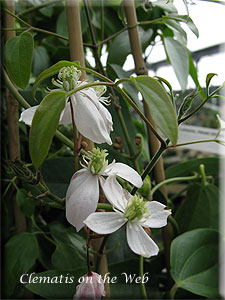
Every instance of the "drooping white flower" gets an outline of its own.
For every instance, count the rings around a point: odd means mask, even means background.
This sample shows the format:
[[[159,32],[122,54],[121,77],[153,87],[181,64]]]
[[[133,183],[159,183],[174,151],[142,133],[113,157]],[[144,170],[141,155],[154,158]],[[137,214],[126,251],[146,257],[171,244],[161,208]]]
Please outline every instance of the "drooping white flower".
[[[105,180],[103,188],[105,194],[108,200],[114,207],[115,212],[97,212],[90,214],[84,222],[91,230],[99,234],[109,234],[114,232],[126,224],[126,235],[128,244],[132,251],[145,257],[150,257],[158,254],[159,248],[146,232],[143,228],[159,228],[164,227],[167,223],[167,217],[171,214],[171,210],[166,210],[164,205],[156,201],[147,202],[141,197],[136,195],[132,197],[127,191],[123,190],[119,183],[115,179],[112,175]]]
[[[76,290],[76,294],[75,294],[73,299],[91,299],[96,300],[100,299],[105,296],[104,283],[100,275],[92,271],[90,275],[86,274],[83,277],[83,282],[78,285],[77,284]]]
[[[74,115],[74,119],[79,132],[86,137],[96,143],[102,143],[107,142],[110,146],[112,143],[109,132],[113,130],[112,125],[113,124],[111,115],[108,110],[104,107],[102,103],[108,104],[107,98],[101,96],[106,90],[105,86],[101,88],[86,88],[71,95],[70,98],[72,104]],[[69,91],[85,84],[85,82],[78,81],[82,73],[75,66],[61,68],[59,72],[57,81],[53,80],[53,84],[56,85],[59,90],[64,90]],[[59,124],[71,124],[72,122],[71,109],[69,101],[67,101],[66,105],[60,116]],[[22,121],[26,124],[31,126],[32,120],[35,112],[38,106],[34,106],[23,111],[20,117],[19,121]]]
[[[106,159],[107,154],[108,156],[107,150],[101,150],[98,148],[94,148],[92,152],[90,152],[88,156],[84,156],[83,159],[86,165],[83,165],[84,168],[75,173],[72,178],[66,195],[66,217],[70,224],[76,227],[77,231],[78,231],[84,226],[83,221],[92,213],[96,210],[99,197],[99,181],[102,186],[104,182],[103,176],[118,176],[128,181],[134,185],[139,188],[142,186],[142,181],[141,177],[135,170],[128,166],[122,163],[112,162],[110,165]]]

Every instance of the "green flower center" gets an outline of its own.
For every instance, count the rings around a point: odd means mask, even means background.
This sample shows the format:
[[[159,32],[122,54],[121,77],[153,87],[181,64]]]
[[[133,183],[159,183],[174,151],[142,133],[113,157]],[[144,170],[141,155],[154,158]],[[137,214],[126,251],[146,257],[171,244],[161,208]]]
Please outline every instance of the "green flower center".
[[[88,163],[88,167],[91,173],[93,174],[97,174],[104,168],[108,165],[108,160],[106,160],[107,154],[108,156],[107,150],[102,150],[99,148],[94,148],[92,152],[91,151],[87,158],[86,156],[86,158],[90,161]]]
[[[78,81],[80,77],[82,72],[79,70],[74,66],[69,66],[61,68],[58,74],[58,79],[62,81],[63,88],[67,91],[69,91],[75,89],[77,85],[77,81]]]
[[[144,216],[149,216],[148,206],[147,208],[146,203],[142,197],[138,195],[135,195],[131,197],[128,202],[128,205],[125,210],[124,215],[128,220],[129,221],[137,220],[141,220],[143,217]]]

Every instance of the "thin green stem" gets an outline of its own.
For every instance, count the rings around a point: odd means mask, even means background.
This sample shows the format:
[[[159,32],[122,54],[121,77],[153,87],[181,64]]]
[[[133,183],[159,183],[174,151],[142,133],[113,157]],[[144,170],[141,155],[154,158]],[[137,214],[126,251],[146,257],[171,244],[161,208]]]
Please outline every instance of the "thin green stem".
[[[2,28],[3,31],[23,31],[27,30],[27,27],[23,27],[19,28]]]
[[[103,239],[103,240],[100,247],[98,251],[98,255],[96,257],[96,262],[95,269],[97,273],[99,273],[99,269],[102,257],[106,243],[109,236],[110,235],[106,235]]]
[[[102,86],[100,85],[109,86],[114,86],[114,83],[112,82],[92,82],[94,83],[90,83],[80,86],[77,88],[68,92],[67,95],[68,97],[77,92],[84,89],[91,87],[100,86],[98,85]]]
[[[143,299],[148,299],[147,294],[145,287],[145,285],[143,281],[144,273],[144,265],[143,267],[144,263],[143,256],[140,255],[139,258],[139,271],[141,279],[141,289],[143,297]]]
[[[75,172],[78,171],[79,165],[79,154],[78,145],[77,134],[77,130],[75,122],[74,115],[73,106],[71,100],[69,100],[70,104],[71,113],[72,123],[73,130],[74,144],[74,150],[73,148],[75,162],[74,163],[74,170]]]
[[[163,145],[161,145],[161,146],[155,154],[145,169],[141,177],[143,181],[147,175],[151,172],[158,160],[161,156],[164,151],[165,151],[166,147]],[[131,192],[131,195],[134,195],[138,189],[137,187],[134,187]]]
[[[12,178],[6,188],[2,196],[2,199],[4,199],[7,194],[7,193],[9,190],[11,186],[17,178],[16,176]]]
[[[99,47],[104,44],[111,40],[120,34],[128,29],[128,27],[125,27],[123,28],[114,34],[110,36],[104,40],[100,42],[98,44],[97,43],[95,47]]]
[[[175,283],[171,289],[170,292],[170,299],[174,299],[176,292],[178,288],[177,284]]]
[[[204,106],[205,103],[211,98],[220,90],[224,87],[222,86],[218,88],[205,98],[195,109],[186,116],[182,118],[179,121],[178,119],[178,124],[180,124],[187,120],[188,119],[193,115],[199,110],[200,110],[201,107]]]
[[[40,190],[42,193],[46,193],[46,197],[47,197],[57,203],[62,205],[64,204],[64,200],[60,198],[52,193],[51,193],[49,189],[45,187],[46,186],[42,184],[44,183],[39,182],[37,186]]]
[[[46,1],[42,4],[29,8],[17,14],[17,16],[21,16],[20,17],[31,13],[42,8],[55,4],[56,4],[63,1],[64,0],[49,0],[51,1]]]
[[[154,187],[151,192],[151,196],[153,196],[154,193],[160,188],[164,185],[173,183],[183,181],[193,181],[199,178],[199,176],[196,172],[196,174],[192,176],[181,177],[177,177],[166,179],[166,180],[161,182]]]
[[[5,8],[3,10],[7,13],[12,16],[20,22],[25,25],[31,30],[43,33],[54,36],[58,38],[63,39],[68,41],[69,40],[68,38],[63,36],[46,30],[31,26],[31,25],[22,19]]]
[[[207,180],[205,172],[205,167],[202,163],[199,168],[199,169],[201,176],[202,185],[205,186],[207,184]]]
[[[129,96],[118,86],[115,86],[114,84],[114,86],[122,95],[129,103],[135,110],[138,114],[145,122],[147,125],[151,130],[156,137],[161,143],[161,144],[166,145],[165,141],[164,140],[158,133],[150,122],[147,118],[139,109]]]
[[[42,232],[44,237],[51,243],[57,247],[58,245],[55,241],[46,235],[44,231],[43,232],[37,224],[34,218],[34,216],[31,216],[31,220],[33,224],[38,230],[38,231]]]
[[[113,208],[113,206],[109,204],[103,203],[98,203],[97,205],[97,209],[101,209],[109,211],[114,211]]]
[[[115,84],[115,86],[119,85],[120,83],[127,82],[131,82],[129,78],[121,78],[123,79],[119,79]]]
[[[225,143],[221,140],[215,139],[205,139],[207,140],[202,140],[187,142],[182,143],[178,144],[177,143],[174,147],[173,145],[167,146],[167,149],[171,148],[175,148],[177,147],[189,145],[194,144],[202,143],[206,142],[210,142]]]

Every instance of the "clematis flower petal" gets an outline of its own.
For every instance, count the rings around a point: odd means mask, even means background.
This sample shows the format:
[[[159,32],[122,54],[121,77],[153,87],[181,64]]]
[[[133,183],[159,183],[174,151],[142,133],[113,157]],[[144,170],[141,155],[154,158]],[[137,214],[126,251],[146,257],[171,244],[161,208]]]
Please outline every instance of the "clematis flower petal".
[[[65,107],[61,114],[59,122],[59,124],[68,125],[66,124],[71,124],[72,122],[71,109],[70,104],[71,103],[67,102]],[[74,104],[72,101],[73,109],[74,111]]]
[[[116,212],[98,212],[90,214],[84,222],[90,229],[99,234],[109,234],[116,231],[117,230],[124,225],[127,221],[122,215]]]
[[[70,224],[76,227],[77,231],[78,231],[84,226],[83,221],[92,213],[96,210],[99,196],[99,185],[97,176],[92,175],[88,170],[84,169],[76,172],[71,181],[66,195],[66,217]]]
[[[144,227],[159,228],[166,226],[167,222],[167,219],[170,214],[171,216],[171,210],[162,210],[164,211],[159,211],[152,214],[151,214],[149,218],[144,221],[143,224]]]
[[[123,212],[124,212],[125,209],[127,205],[127,200],[128,200],[123,192],[123,188],[121,186],[117,181],[115,177],[116,176],[109,176],[104,182],[104,184],[101,184],[105,195],[109,202],[116,208]]]
[[[100,102],[99,104],[99,112],[101,115],[104,121],[109,134],[110,134],[110,131],[113,131],[113,124],[112,117],[110,113],[107,108],[105,108]]]
[[[110,163],[105,170],[104,175],[110,176],[111,175],[116,175],[128,181],[134,185],[139,188],[141,187],[143,183],[140,175],[132,168],[122,163]]]
[[[19,120],[20,121],[24,122],[25,124],[31,126],[32,120],[35,112],[38,107],[39,106],[34,106],[32,107],[31,107],[27,109],[22,112]]]
[[[163,211],[166,206],[163,204],[157,201],[149,201],[145,204],[148,206],[150,214],[152,214],[159,211]]]
[[[128,222],[126,228],[126,232],[128,244],[132,251],[136,253],[145,257],[149,257],[157,255],[159,250],[158,246],[155,243],[144,230],[141,225],[136,223],[130,222]]]
[[[76,96],[76,100],[75,113],[74,111],[76,125],[80,133],[94,142],[98,143],[102,143],[106,142],[111,146],[112,142],[106,127],[104,120],[98,110],[95,104],[91,101],[84,95],[77,91]]]

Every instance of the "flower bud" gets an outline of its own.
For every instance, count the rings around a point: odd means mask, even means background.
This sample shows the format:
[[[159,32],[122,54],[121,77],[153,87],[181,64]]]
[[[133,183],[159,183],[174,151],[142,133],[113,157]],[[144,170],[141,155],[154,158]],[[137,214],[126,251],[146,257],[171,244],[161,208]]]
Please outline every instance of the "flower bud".
[[[144,197],[148,196],[150,194],[151,190],[151,180],[149,176],[148,176],[143,180],[143,184],[142,187],[138,189],[138,192]]]
[[[79,284],[76,288],[76,293],[73,299],[93,299],[95,300],[100,299],[105,296],[104,283],[100,275],[94,272],[91,272],[91,275],[86,274],[82,277],[83,281],[83,282]]]

